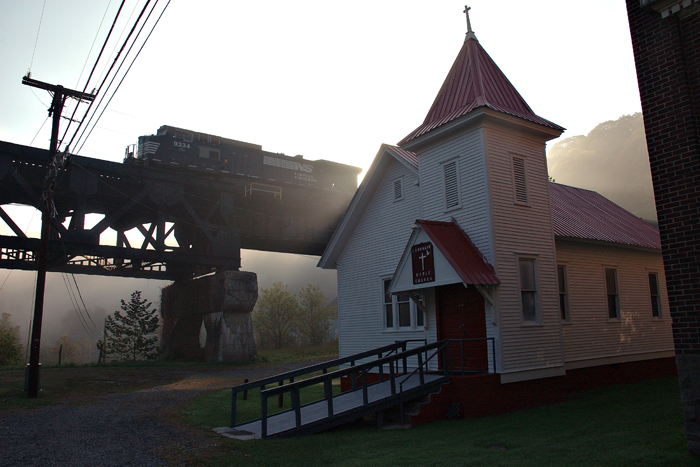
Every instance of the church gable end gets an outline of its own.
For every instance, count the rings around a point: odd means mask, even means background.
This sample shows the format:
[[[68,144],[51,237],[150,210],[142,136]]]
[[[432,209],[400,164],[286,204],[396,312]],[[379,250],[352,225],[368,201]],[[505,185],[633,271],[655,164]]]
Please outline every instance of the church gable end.
[[[350,238],[338,258],[338,292],[340,355],[345,356],[385,344],[387,334],[384,307],[384,281],[390,279],[404,248],[406,239],[410,236],[414,222],[419,216],[419,190],[417,173],[389,155],[378,155],[388,158],[380,173],[374,173],[377,185]],[[391,341],[415,337],[413,328],[401,329],[398,321],[390,326],[397,329],[391,334]],[[414,328],[421,328],[416,324],[419,316],[415,314],[411,322]],[[396,198],[399,183],[401,187],[401,199]],[[395,305],[399,309],[398,301]]]

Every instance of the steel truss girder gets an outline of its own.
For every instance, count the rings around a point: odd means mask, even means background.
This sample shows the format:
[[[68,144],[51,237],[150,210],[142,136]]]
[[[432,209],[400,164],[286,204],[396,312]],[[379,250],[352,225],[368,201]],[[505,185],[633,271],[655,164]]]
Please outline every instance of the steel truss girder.
[[[84,274],[161,279],[172,280],[173,272],[166,268],[167,263],[188,270],[196,267],[206,267],[215,268],[221,264],[221,260],[213,256],[191,255],[170,251],[144,250],[101,245],[89,245],[50,239],[48,271],[53,272],[68,272]],[[40,240],[35,238],[0,236],[0,268],[9,269],[36,270],[36,255],[34,254],[38,249]]]
[[[315,255],[321,255],[352,194],[292,186],[283,189],[293,196],[272,200],[259,200],[245,196],[244,189],[251,181],[244,177],[130,165],[74,156],[72,165],[60,174],[54,186],[54,196],[57,218],[53,218],[52,252],[60,257],[49,270],[82,269],[91,274],[118,275],[137,277],[148,274],[170,279],[186,278],[207,273],[240,267],[240,248]],[[47,168],[48,151],[0,141],[0,214],[17,237],[0,236],[0,248],[12,252],[16,241],[26,236],[1,208],[5,204],[13,203],[38,206]],[[117,233],[116,246],[100,245],[100,237],[109,227]],[[32,261],[3,259],[0,267],[32,268]],[[102,214],[104,218],[91,228],[85,227],[86,214]],[[144,240],[132,245],[125,233],[133,229],[143,236]],[[173,234],[179,246],[166,246],[166,241]],[[73,260],[78,257],[98,258],[93,261]]]

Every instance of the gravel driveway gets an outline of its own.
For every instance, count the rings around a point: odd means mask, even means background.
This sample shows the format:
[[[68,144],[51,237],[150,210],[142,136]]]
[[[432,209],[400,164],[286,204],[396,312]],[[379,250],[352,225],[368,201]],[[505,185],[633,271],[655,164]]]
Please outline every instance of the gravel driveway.
[[[249,367],[218,371],[190,372],[180,381],[139,391],[93,397],[86,404],[79,401],[37,408],[15,409],[0,412],[0,466],[155,466],[180,465],[179,453],[205,452],[216,445],[217,439],[177,423],[175,415],[186,401],[207,391],[231,386],[231,381],[247,378],[253,380],[308,365],[314,362],[298,363],[257,368]]]

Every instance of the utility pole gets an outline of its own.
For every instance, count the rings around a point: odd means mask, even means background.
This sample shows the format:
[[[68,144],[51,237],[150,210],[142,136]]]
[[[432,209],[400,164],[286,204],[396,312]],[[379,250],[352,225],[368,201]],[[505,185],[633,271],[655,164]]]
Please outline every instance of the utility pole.
[[[107,332],[106,325],[107,318],[105,318],[104,322],[102,348],[101,346],[100,351],[98,359],[98,364],[101,363],[106,363],[106,357],[107,353],[106,351],[107,347],[106,330]]]
[[[65,99],[70,97],[82,100],[90,101],[94,100],[94,95],[64,88],[59,85],[53,85],[32,79],[28,75],[22,78],[22,84],[53,92],[53,98],[49,113],[53,118],[49,157],[49,168],[46,179],[45,188],[42,194],[39,208],[42,214],[42,222],[40,244],[37,261],[37,278],[33,325],[31,334],[30,357],[27,392],[29,398],[38,398],[39,386],[39,374],[40,344],[46,276],[48,259],[48,248],[50,232],[50,218],[54,214],[53,198],[53,186],[58,172],[64,165],[65,160],[58,158],[58,136],[61,116]]]

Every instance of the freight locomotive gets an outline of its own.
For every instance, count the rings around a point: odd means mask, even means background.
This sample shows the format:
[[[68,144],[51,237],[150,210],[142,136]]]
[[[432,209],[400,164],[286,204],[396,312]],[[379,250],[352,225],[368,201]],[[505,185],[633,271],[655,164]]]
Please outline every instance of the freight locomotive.
[[[309,161],[300,156],[293,157],[265,151],[258,145],[165,125],[160,127],[155,135],[139,136],[136,152],[133,144],[127,148],[124,163],[178,169],[182,169],[221,174],[237,178],[243,178],[257,182],[261,186],[277,186],[292,185],[317,188],[353,194],[357,187],[357,177],[361,169],[351,166],[324,160]]]

